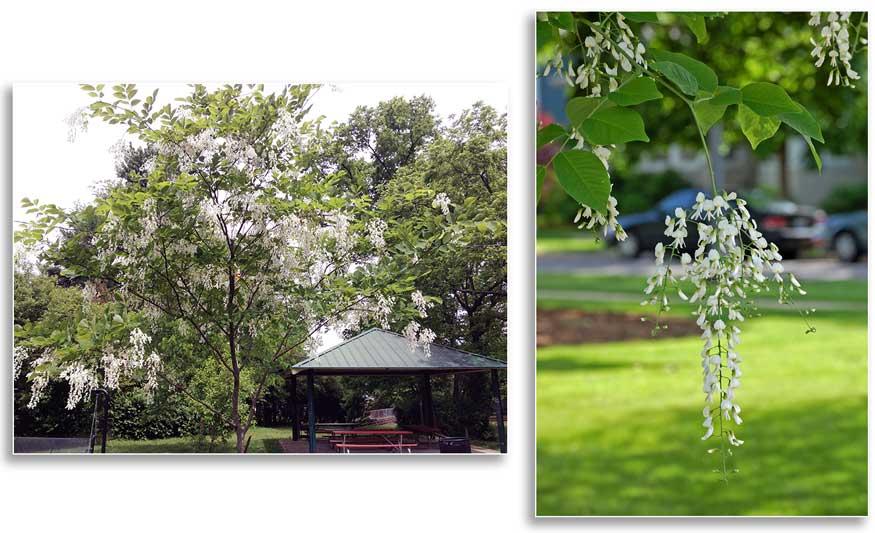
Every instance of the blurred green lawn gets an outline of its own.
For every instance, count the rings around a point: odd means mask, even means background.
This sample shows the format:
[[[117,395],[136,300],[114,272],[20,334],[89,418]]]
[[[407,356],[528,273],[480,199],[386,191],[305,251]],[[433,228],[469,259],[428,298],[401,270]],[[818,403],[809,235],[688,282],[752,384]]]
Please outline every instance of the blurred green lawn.
[[[538,355],[537,398],[537,510],[539,515],[861,515],[867,514],[867,327],[866,312],[816,312],[817,332],[808,336],[798,315],[766,311],[764,317],[747,321],[740,351],[743,358],[744,383],[738,395],[745,420],[738,437],[747,441],[735,455],[738,472],[726,486],[713,471],[719,457],[705,453],[717,441],[701,442],[700,340],[696,337],[539,348]],[[808,283],[811,295],[821,300],[865,302],[865,282]],[[641,288],[640,280],[579,277],[563,279],[565,287],[588,287],[601,291]],[[641,306],[624,302],[539,301],[539,307],[571,307],[642,312]],[[558,277],[539,276],[539,289],[559,281]],[[674,308],[672,314],[684,314],[684,308]]]
[[[603,250],[605,248],[605,244],[603,240],[596,240],[591,233],[575,229],[571,230],[539,230],[537,238],[537,254],[591,252]]]

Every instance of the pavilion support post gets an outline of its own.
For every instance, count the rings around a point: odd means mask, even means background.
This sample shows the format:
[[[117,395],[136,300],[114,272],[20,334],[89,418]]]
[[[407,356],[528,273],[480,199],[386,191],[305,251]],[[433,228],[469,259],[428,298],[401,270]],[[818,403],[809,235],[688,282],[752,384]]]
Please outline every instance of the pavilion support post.
[[[289,398],[291,415],[292,431],[292,440],[296,441],[300,440],[300,414],[297,399],[297,374],[292,374],[289,383]]]
[[[307,374],[307,399],[308,421],[308,429],[309,453],[316,453],[316,419],[315,412],[314,389],[314,374],[311,372]]]
[[[423,416],[421,421],[424,426],[435,427],[435,421],[430,374],[423,374],[421,377],[421,394],[422,412]]]
[[[494,369],[491,372],[491,383],[493,396],[496,403],[496,416],[497,428],[500,451],[502,453],[507,453],[507,441],[504,423],[504,415],[500,389],[498,370]]]
[[[110,419],[111,397],[109,390],[106,390],[103,395],[103,412],[101,434],[101,453],[105,455],[106,451],[107,441],[110,428]]]

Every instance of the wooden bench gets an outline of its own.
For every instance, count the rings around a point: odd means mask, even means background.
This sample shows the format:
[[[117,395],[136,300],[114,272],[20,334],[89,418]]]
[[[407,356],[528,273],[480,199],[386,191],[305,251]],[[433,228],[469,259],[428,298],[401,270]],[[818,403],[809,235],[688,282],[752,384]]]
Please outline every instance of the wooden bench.
[[[411,448],[416,448],[419,444],[415,442],[407,443],[385,443],[335,443],[334,446],[340,451],[344,451],[350,454],[350,450],[361,449],[385,449],[389,450],[400,449],[405,449],[411,454]]]

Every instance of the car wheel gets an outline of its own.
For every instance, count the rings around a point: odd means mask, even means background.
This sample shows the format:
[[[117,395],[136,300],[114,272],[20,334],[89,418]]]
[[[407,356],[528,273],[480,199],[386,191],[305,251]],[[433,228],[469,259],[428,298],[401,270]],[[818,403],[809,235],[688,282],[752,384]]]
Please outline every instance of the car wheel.
[[[854,235],[848,231],[844,231],[835,236],[834,242],[834,246],[839,259],[844,262],[856,262],[860,255],[860,248]]]
[[[638,236],[632,232],[628,232],[625,240],[618,242],[618,248],[621,255],[627,258],[636,258],[641,252],[641,242]]]

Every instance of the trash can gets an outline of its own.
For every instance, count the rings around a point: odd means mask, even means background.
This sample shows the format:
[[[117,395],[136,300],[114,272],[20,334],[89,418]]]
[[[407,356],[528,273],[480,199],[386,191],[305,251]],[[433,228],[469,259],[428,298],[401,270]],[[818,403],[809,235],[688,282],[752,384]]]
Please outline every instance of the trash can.
[[[471,453],[470,440],[465,437],[445,437],[440,439],[439,445],[440,453]]]

